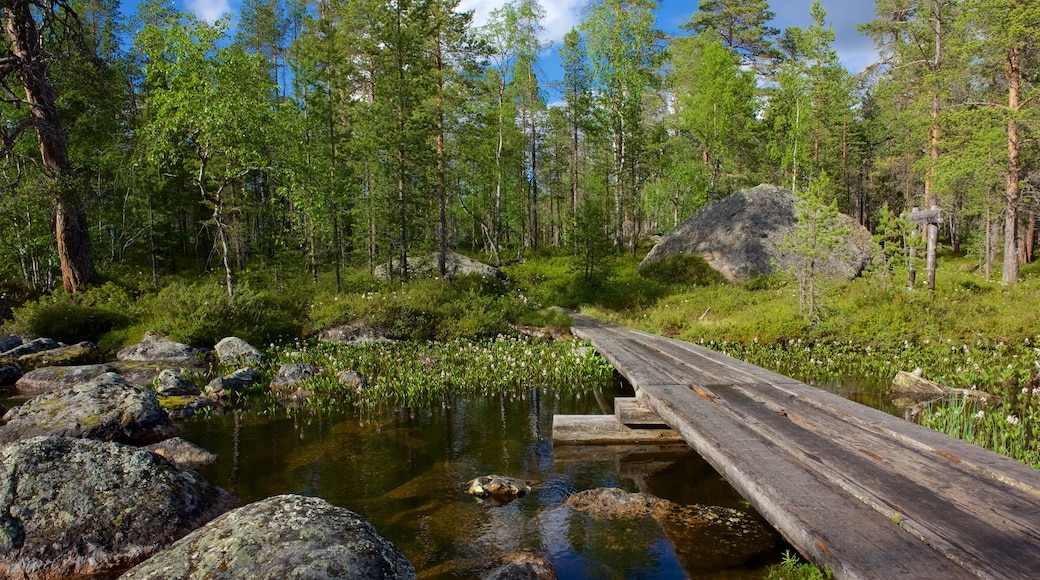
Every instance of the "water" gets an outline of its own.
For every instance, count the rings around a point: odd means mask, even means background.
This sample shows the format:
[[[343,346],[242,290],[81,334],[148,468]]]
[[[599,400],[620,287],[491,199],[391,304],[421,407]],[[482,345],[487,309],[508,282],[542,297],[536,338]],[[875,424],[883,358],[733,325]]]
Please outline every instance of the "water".
[[[223,457],[218,464],[200,470],[207,479],[237,494],[243,504],[278,494],[295,493],[319,497],[359,513],[405,553],[423,579],[479,578],[502,564],[508,556],[530,549],[549,558],[560,578],[694,578],[761,579],[783,550],[782,545],[750,561],[721,558],[706,561],[695,546],[676,546],[656,523],[619,520],[593,524],[576,522],[558,507],[572,492],[599,487],[620,487],[630,491],[643,491],[684,504],[699,503],[749,509],[739,495],[701,458],[689,450],[664,453],[623,453],[601,448],[552,448],[551,429],[552,414],[598,414],[609,410],[612,396],[561,396],[532,389],[524,399],[485,398],[427,410],[402,410],[367,419],[348,412],[313,417],[302,411],[291,416],[284,410],[248,411],[184,423],[184,437]],[[476,477],[494,473],[537,482],[530,494],[504,506],[493,506],[462,493],[463,484]]]

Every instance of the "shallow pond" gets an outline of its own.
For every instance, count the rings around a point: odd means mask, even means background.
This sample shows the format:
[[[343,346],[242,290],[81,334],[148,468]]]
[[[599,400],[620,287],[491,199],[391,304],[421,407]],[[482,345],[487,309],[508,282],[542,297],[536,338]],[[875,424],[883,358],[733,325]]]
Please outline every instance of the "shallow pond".
[[[380,534],[394,542],[415,565],[421,578],[479,578],[502,564],[507,557],[529,549],[549,557],[560,578],[694,578],[761,579],[768,565],[779,561],[783,544],[749,561],[706,557],[695,546],[676,546],[652,519],[644,524],[627,520],[578,527],[559,521],[557,509],[572,492],[599,487],[620,487],[630,491],[644,491],[681,504],[712,504],[748,510],[747,504],[704,460],[690,451],[625,455],[604,449],[553,448],[551,437],[552,414],[598,414],[610,409],[612,394],[597,397],[556,394],[534,390],[521,399],[491,397],[428,410],[404,410],[367,418],[347,413],[318,416],[266,408],[183,423],[184,437],[222,456],[220,463],[200,471],[207,479],[236,493],[243,504],[285,492],[317,496],[354,511],[373,523]],[[462,493],[462,483],[491,472],[538,482],[531,493],[505,506],[493,506]],[[713,538],[703,538],[703,546],[712,545]]]

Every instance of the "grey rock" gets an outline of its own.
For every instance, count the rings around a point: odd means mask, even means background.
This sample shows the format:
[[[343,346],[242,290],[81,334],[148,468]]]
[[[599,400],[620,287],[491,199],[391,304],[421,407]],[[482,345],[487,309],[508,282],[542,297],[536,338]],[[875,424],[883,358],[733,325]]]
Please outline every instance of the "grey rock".
[[[206,386],[203,392],[207,396],[212,399],[219,400],[228,399],[243,394],[258,382],[260,378],[259,374],[254,368],[240,369],[224,377],[220,377],[213,380]]]
[[[159,441],[177,435],[180,430],[172,422],[152,392],[129,384],[117,374],[107,373],[85,383],[41,395],[8,412],[3,418],[9,422],[0,428],[0,445],[37,436],[54,436],[84,438],[133,444],[146,444]]]
[[[152,453],[120,444],[58,437],[36,437],[7,446],[0,451],[0,533],[0,577],[42,579],[108,577],[139,562],[232,507],[233,497],[208,483],[191,471],[183,470]]]
[[[201,394],[201,389],[178,372],[171,369],[165,369],[160,372],[155,381],[155,388],[157,395],[166,397],[177,396],[193,396]]]
[[[194,469],[215,463],[219,460],[218,456],[180,437],[175,437],[143,448],[166,458],[179,467],[185,469]]]
[[[738,192],[701,209],[660,240],[642,261],[640,268],[672,254],[693,254],[701,256],[711,267],[719,272],[730,282],[743,282],[755,276],[773,273],[775,263],[783,267],[791,263],[793,256],[784,255],[777,247],[795,228],[797,221],[794,195],[791,191],[771,185],[760,185],[754,188]],[[847,215],[840,214],[840,225],[851,230],[848,240],[821,265],[822,274],[850,279],[859,274],[871,261],[872,236],[869,231]]]
[[[368,378],[364,375],[354,370],[346,370],[338,373],[337,376],[338,381],[345,387],[360,390],[368,386]]]
[[[206,351],[147,332],[140,343],[124,348],[117,352],[116,359],[120,361],[157,362],[189,364],[196,364],[206,356]]]
[[[445,257],[446,273],[445,277],[450,278],[474,274],[506,281],[506,275],[499,269],[463,255],[455,253],[446,253]],[[408,257],[406,262],[409,276],[439,276],[439,251],[425,256],[413,257]],[[386,280],[392,277],[396,278],[401,276],[401,260],[395,260],[388,269],[386,263],[375,267],[373,274],[376,278]]]
[[[69,346],[61,346],[51,349],[22,355],[17,358],[17,362],[22,368],[27,370],[51,366],[69,366],[101,363],[103,357],[95,344],[85,341]]]
[[[14,384],[17,380],[23,376],[23,370],[21,366],[17,364],[9,364],[5,365],[0,365],[0,385],[7,385]]]
[[[2,336],[0,339],[0,356],[1,356],[8,351],[17,347],[23,344],[23,340],[17,336]]]
[[[127,572],[121,578],[125,580],[161,578],[175,580],[218,578],[295,579],[304,578],[374,580],[409,579],[417,577],[414,568],[394,545],[380,536],[370,524],[351,511],[334,506],[321,499],[282,494],[230,511],[175,543],[169,548]]]
[[[0,357],[7,358],[16,358],[26,355],[45,351],[58,348],[61,346],[58,342],[48,338],[38,338],[19,345],[0,354]]]
[[[284,390],[295,386],[300,383],[321,373],[321,369],[313,364],[299,363],[287,363],[280,366],[277,374],[270,384],[273,389]]]
[[[485,576],[483,580],[556,580],[557,576],[551,562],[544,557],[529,553],[522,553],[507,558],[507,563]]]
[[[68,388],[93,379],[105,373],[116,372],[112,366],[105,364],[91,364],[93,365],[61,366],[38,368],[27,372],[14,384],[18,394],[34,396],[64,388]]]
[[[262,352],[245,341],[236,337],[226,337],[217,343],[214,348],[219,361],[221,364],[229,366],[245,366],[258,364],[264,360],[264,356]]]
[[[352,344],[354,345],[372,343],[389,344],[395,341],[382,335],[379,331],[375,329],[364,328],[358,325],[341,325],[322,330],[318,336],[319,340],[339,344]]]
[[[161,360],[153,361],[115,361],[110,364],[130,383],[143,388],[154,389],[160,375],[166,370],[174,371],[180,374],[188,372],[192,372],[198,375],[205,375],[209,373],[210,367],[207,361],[203,359],[199,359],[192,361]]]

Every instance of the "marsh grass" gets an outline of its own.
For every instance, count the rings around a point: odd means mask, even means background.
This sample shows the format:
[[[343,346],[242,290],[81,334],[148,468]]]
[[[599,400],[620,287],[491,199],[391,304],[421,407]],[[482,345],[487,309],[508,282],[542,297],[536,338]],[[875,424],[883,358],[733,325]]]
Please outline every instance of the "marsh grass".
[[[313,393],[304,406],[312,410],[335,410],[349,404],[366,411],[452,405],[456,400],[500,395],[512,399],[524,398],[533,389],[543,389],[559,394],[585,394],[607,390],[612,383],[612,367],[586,343],[578,340],[549,341],[501,335],[491,339],[477,340],[374,342],[352,345],[311,342],[296,342],[278,350],[272,363],[273,367],[288,362],[313,364],[327,371],[299,385]],[[336,376],[342,371],[355,371],[367,377],[367,386],[356,388],[344,386]]]

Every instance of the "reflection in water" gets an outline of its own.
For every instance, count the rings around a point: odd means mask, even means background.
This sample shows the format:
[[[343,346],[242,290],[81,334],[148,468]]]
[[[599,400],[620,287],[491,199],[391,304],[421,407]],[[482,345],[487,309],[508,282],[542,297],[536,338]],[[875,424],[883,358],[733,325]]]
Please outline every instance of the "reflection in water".
[[[590,523],[559,507],[573,492],[600,487],[620,487],[632,492],[643,491],[683,504],[702,503],[741,508],[743,501],[706,462],[687,449],[664,456],[657,450],[633,451],[601,448],[552,448],[551,431],[552,414],[600,414],[602,405],[594,398],[533,390],[521,400],[494,397],[428,409],[402,409],[379,416],[286,414],[283,410],[275,417],[252,411],[186,423],[184,437],[222,456],[222,461],[201,471],[203,476],[237,494],[243,504],[286,492],[317,496],[361,514],[407,555],[423,578],[478,578],[502,564],[506,557],[528,549],[547,555],[561,578],[763,578],[765,565],[776,561],[780,547],[754,562],[697,563],[697,570],[685,570],[668,536],[651,520],[618,520]],[[535,482],[531,493],[504,506],[494,507],[462,492],[462,485],[474,477],[496,473]]]

